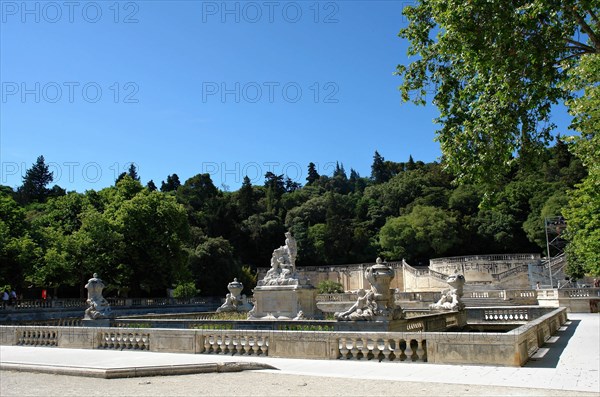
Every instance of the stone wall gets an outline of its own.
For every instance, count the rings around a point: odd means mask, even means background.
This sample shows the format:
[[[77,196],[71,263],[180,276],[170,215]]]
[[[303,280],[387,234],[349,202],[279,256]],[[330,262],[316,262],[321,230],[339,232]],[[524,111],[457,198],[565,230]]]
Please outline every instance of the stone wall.
[[[458,271],[464,275],[466,280],[465,290],[471,288],[523,289],[532,287],[528,272],[528,264],[539,264],[541,260],[539,254],[508,254],[504,255],[479,255],[431,259],[428,269],[410,267],[405,261],[386,263],[394,269],[395,275],[390,288],[404,292],[423,291],[438,291],[448,287],[445,281],[446,276]],[[364,270],[375,263],[363,263],[350,265],[297,267],[298,272],[310,278],[313,285],[317,286],[322,280],[330,280],[342,284],[345,291],[353,291],[363,288],[369,288],[369,283],[364,277]],[[258,268],[258,278],[261,279],[269,269],[265,268]]]
[[[0,326],[0,345],[13,345],[116,350],[128,350],[204,354],[266,355],[275,357],[321,359],[346,359],[409,362],[417,361],[440,364],[467,364],[521,366],[567,320],[566,308],[559,308],[512,331],[505,333],[480,333],[424,332],[417,329],[409,332],[338,332],[304,331],[218,330],[187,330],[135,328],[50,327]]]
[[[370,285],[364,276],[364,271],[370,266],[376,265],[374,263],[366,263],[337,266],[308,266],[296,268],[298,273],[309,278],[316,288],[321,281],[328,280],[342,284],[345,291],[354,291],[360,289],[369,289]],[[386,264],[394,270],[395,275],[390,284],[390,288],[403,290],[404,286],[403,275],[403,262],[387,262]],[[269,268],[258,268],[257,271],[259,280],[265,276]]]
[[[569,312],[582,313],[598,313],[600,306],[600,288],[577,288],[573,289],[551,289],[537,290],[537,299],[541,307],[565,307]]]

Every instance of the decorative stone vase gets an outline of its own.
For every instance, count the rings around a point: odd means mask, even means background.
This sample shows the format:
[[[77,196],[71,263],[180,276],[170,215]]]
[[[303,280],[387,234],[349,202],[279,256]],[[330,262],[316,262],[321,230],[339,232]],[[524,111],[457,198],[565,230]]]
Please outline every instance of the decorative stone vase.
[[[238,278],[234,278],[234,281],[229,283],[227,287],[232,296],[233,297],[237,300],[241,299],[241,293],[243,289],[243,284],[236,279]]]
[[[389,307],[387,303],[391,299],[390,288],[390,284],[395,275],[393,269],[389,267],[383,262],[381,258],[377,258],[376,264],[366,269],[365,273],[365,277],[369,282],[375,295],[374,297],[377,302],[385,303],[385,307]]]

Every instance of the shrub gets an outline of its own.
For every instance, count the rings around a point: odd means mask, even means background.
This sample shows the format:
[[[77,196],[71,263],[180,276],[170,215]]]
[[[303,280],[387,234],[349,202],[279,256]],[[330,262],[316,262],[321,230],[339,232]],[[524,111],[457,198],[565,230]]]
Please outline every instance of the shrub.
[[[187,283],[178,284],[173,291],[173,297],[178,298],[190,298],[198,295],[200,291],[196,287],[194,282],[185,282]]]
[[[323,294],[328,293],[343,293],[344,291],[342,284],[329,280],[324,280],[319,283],[317,287],[319,293]]]

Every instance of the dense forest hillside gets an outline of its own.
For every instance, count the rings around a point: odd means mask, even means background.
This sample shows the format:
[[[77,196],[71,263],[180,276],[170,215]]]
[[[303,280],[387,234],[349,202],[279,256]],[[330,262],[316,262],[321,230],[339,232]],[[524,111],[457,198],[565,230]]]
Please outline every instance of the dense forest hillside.
[[[285,230],[291,230],[299,245],[298,265],[333,265],[372,261],[379,255],[388,260],[405,259],[413,265],[426,265],[429,258],[457,255],[545,251],[544,217],[560,215],[568,202],[568,192],[586,176],[586,170],[559,138],[555,146],[542,150],[541,156],[515,161],[509,176],[492,188],[466,184],[457,185],[439,162],[425,163],[408,158],[406,162],[388,161],[375,151],[370,177],[361,176],[351,168],[349,174],[339,163],[332,175],[319,175],[312,163],[308,165],[308,178],[303,186],[281,175],[266,173],[263,185],[252,185],[246,176],[240,190],[229,192],[218,190],[208,174],[198,174],[182,182],[176,174],[168,175],[159,188],[150,180],[144,187],[134,166],[111,186],[98,191],[66,192],[58,186],[50,187],[53,177],[41,155],[28,171],[20,188],[0,187],[0,284],[21,290],[29,286],[51,288],[63,295],[83,293],[82,286],[92,273],[98,272],[109,287],[108,294],[127,293],[131,296],[164,294],[165,290],[179,285],[198,289],[205,295],[223,294],[229,281],[238,276],[247,287],[252,287],[255,268],[268,266],[272,250],[283,243]]]

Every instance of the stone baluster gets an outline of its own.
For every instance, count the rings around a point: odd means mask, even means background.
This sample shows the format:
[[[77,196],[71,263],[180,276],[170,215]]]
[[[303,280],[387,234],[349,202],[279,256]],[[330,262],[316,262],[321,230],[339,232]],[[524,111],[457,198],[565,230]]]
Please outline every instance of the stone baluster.
[[[267,347],[265,338],[261,336],[257,338],[257,355],[266,355],[265,352]]]
[[[338,358],[343,359],[348,359],[348,354],[349,350],[347,346],[347,338],[343,337],[338,339]]]
[[[223,352],[223,343],[222,336],[218,335],[215,335],[214,338],[214,350],[215,354],[222,354]]]
[[[375,341],[369,338],[365,338],[367,339],[364,339],[364,344],[363,351],[367,360],[370,360],[377,357],[379,352]]]
[[[230,352],[230,340],[229,336],[226,335],[222,337],[222,346],[223,350],[222,353],[225,354],[229,354]]]
[[[393,341],[389,340],[384,340],[383,343],[383,349],[379,349],[382,351],[383,356],[386,361],[392,361],[393,357],[393,349],[392,347]]]
[[[243,335],[238,337],[238,353],[241,355],[246,355],[247,353],[246,346],[247,348],[247,336],[246,336]]]
[[[415,353],[413,349],[414,345],[414,343],[413,345],[414,340],[407,340],[406,343],[405,355],[407,361],[414,361],[414,357]]]
[[[356,359],[358,360],[360,359],[359,354],[361,353],[358,346],[358,340],[359,342],[360,338],[350,338],[352,344],[350,345],[352,346],[350,350],[350,356],[352,359]]]
[[[398,356],[398,357],[400,361],[405,361],[407,358],[407,354],[406,356],[405,351],[407,348],[407,344],[405,340],[401,339],[398,345],[400,353]]]
[[[241,348],[242,348],[240,336],[234,335],[231,340],[232,351],[232,355],[238,354],[239,356],[241,353]]]
[[[248,338],[248,345],[247,354],[250,355],[255,355],[257,354],[256,343],[257,345],[256,338],[252,336],[251,336],[249,337]]]

